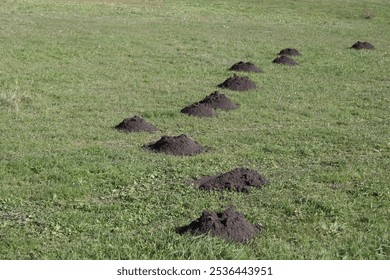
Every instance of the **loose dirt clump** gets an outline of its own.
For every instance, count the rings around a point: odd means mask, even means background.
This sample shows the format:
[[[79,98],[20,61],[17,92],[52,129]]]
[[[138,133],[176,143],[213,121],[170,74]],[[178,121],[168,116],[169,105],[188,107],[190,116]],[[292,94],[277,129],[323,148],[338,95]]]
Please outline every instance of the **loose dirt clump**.
[[[127,133],[134,132],[152,132],[157,131],[157,128],[151,124],[145,121],[142,117],[138,116],[133,116],[135,117],[124,119],[122,122],[115,126],[115,130],[116,129],[123,132],[129,132]]]
[[[295,49],[291,48],[287,48],[282,50],[281,50],[278,55],[293,56],[299,56],[301,55],[299,51]]]
[[[227,79],[222,83],[217,86],[221,88],[226,88],[231,90],[240,91],[244,91],[254,89],[256,89],[256,84],[253,82],[247,77],[246,76],[240,77],[234,74],[233,76]]]
[[[361,42],[360,41],[356,42],[354,45],[353,44],[351,48],[358,50],[363,49],[375,49],[375,47],[371,44],[367,42]]]
[[[232,66],[229,70],[232,71],[238,71],[249,72],[253,72],[258,73],[263,71],[256,66],[256,65],[251,62],[246,62],[240,61]]]
[[[298,63],[291,58],[287,56],[283,55],[281,56],[280,56],[273,60],[272,62],[277,64],[281,64],[293,66],[298,65]]]
[[[214,237],[221,237],[229,241],[234,241],[240,243],[246,243],[262,230],[262,226],[258,224],[254,225],[248,222],[242,214],[236,211],[232,206],[221,212],[214,212],[206,210],[203,211],[201,217],[191,222],[189,225],[178,228],[177,231],[180,234],[191,233],[189,234],[198,235],[209,234]]]
[[[208,106],[208,104],[197,102],[193,104],[186,107],[181,110],[181,112],[190,115],[200,117],[212,117],[216,116],[216,113],[212,106]]]
[[[233,110],[238,108],[238,105],[231,101],[226,95],[222,94],[217,91],[216,91],[207,96],[202,100],[201,99],[200,103],[205,104],[215,109],[219,109],[227,111],[229,110]]]
[[[195,141],[188,137],[184,134],[177,136],[162,136],[161,139],[154,143],[152,143],[142,146],[145,148],[155,152],[164,153],[171,155],[180,156],[190,156],[198,154],[204,151],[206,149],[200,145]]]
[[[256,171],[251,169],[245,168],[237,168],[228,172],[219,175],[209,176],[202,177],[198,179],[195,179],[192,183],[198,186],[202,190],[220,190],[218,191],[227,190],[235,190],[241,192],[249,192],[252,187],[256,187],[259,188],[264,185],[268,183],[268,180]]]

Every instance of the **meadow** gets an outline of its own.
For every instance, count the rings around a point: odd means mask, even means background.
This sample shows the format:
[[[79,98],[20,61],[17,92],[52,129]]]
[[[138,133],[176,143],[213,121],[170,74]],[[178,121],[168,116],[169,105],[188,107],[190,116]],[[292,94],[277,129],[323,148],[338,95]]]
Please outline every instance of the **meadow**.
[[[67,0],[0,0],[0,259],[390,259],[390,178],[390,70],[390,4],[388,0],[298,0],[294,1],[268,0],[193,1],[185,0]],[[248,243],[240,244],[209,236],[180,235],[175,230],[199,217],[204,210],[220,211],[232,205],[251,222],[261,224],[264,230]],[[252,61],[264,72],[246,74],[258,87],[254,90],[243,92],[219,90],[241,106],[233,111],[220,111],[214,118],[197,118],[180,113],[181,109],[218,89],[217,85],[233,74],[227,69],[239,61]],[[248,193],[229,191],[202,191],[188,184],[189,179],[228,171],[238,166],[257,170],[269,180],[269,184]],[[193,156],[179,157],[146,151],[141,147],[163,136],[185,134],[209,148],[205,153]],[[160,130],[154,133],[121,133],[112,128],[124,119],[136,115],[141,115]],[[295,59],[300,64],[292,67],[271,63],[280,50],[288,47],[297,48],[303,54]],[[369,41],[376,50],[354,50],[349,48],[357,41]]]

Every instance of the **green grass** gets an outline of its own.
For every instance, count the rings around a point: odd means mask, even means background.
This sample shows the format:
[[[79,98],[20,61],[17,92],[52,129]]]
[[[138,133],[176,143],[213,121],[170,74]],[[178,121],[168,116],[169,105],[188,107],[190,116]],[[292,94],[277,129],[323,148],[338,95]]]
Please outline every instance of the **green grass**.
[[[0,0],[0,258],[5,259],[390,259],[389,233],[390,199],[389,187],[390,145],[390,81],[389,76],[390,6],[387,0],[357,1],[333,0],[324,2],[316,1],[235,0],[229,1],[91,1]],[[197,218],[204,209],[219,211],[233,204],[250,222],[262,224],[266,229],[248,244],[227,243],[223,239],[175,234],[175,229]],[[265,73],[248,75],[258,86],[258,90],[242,93],[222,91],[241,106],[233,112],[220,112],[218,118],[198,119],[181,114],[179,109],[208,95],[231,74],[226,69],[240,60],[251,61],[263,69]],[[270,180],[270,184],[249,194],[202,192],[187,185],[187,179],[226,171],[241,166],[257,169]],[[140,149],[143,144],[158,140],[163,135],[177,135],[183,132],[212,150],[194,157],[176,157],[150,153]],[[122,134],[112,129],[120,120],[139,113],[161,130],[157,133]],[[286,47],[296,47],[303,55],[297,59],[299,67],[288,67],[271,64],[277,52]],[[348,48],[358,40],[371,42],[377,48],[373,51],[355,51]]]

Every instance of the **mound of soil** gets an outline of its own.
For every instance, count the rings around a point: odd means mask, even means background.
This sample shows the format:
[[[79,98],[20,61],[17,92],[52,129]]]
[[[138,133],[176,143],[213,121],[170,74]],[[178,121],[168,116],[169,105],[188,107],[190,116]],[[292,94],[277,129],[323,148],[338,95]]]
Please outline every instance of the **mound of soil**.
[[[177,156],[190,156],[198,154],[204,151],[206,149],[200,145],[195,141],[183,134],[177,136],[162,136],[161,139],[154,143],[144,145],[144,148],[151,150],[155,152],[164,153]]]
[[[222,94],[217,91],[216,91],[207,96],[202,100],[201,99],[200,103],[205,104],[215,109],[219,109],[227,111],[229,110],[233,110],[238,108],[238,105],[231,101],[226,95]]]
[[[351,48],[359,50],[362,49],[375,49],[375,47],[371,44],[367,42],[361,42],[360,41],[356,42],[354,45],[353,44]]]
[[[293,56],[297,56],[301,55],[299,51],[295,49],[291,48],[287,48],[282,50],[281,50],[278,55]]]
[[[254,89],[256,88],[255,82],[254,84],[247,76],[240,77],[234,74],[233,76],[227,79],[222,83],[217,86],[221,88],[226,88],[231,90],[240,91],[244,91]]]
[[[249,192],[252,187],[260,187],[268,183],[268,180],[256,171],[251,169],[245,168],[237,168],[228,172],[219,175],[209,176],[202,177],[193,181],[193,184],[198,185],[200,189],[205,190],[235,190],[241,192]]]
[[[200,117],[211,117],[216,116],[216,113],[212,106],[208,106],[208,104],[197,102],[193,104],[186,107],[181,110],[181,112],[190,115]]]
[[[248,222],[242,214],[236,211],[232,206],[221,212],[214,212],[206,210],[203,211],[201,217],[193,221],[188,225],[177,229],[178,234],[182,234],[189,233],[195,235],[209,234],[214,237],[221,237],[229,241],[233,241],[241,243],[247,242],[263,229],[261,225],[254,225]]]
[[[133,117],[124,119],[122,122],[115,126],[115,129],[119,130],[123,132],[152,132],[157,131],[157,128],[152,125],[139,116],[135,116]]]
[[[251,72],[255,72],[257,73],[262,72],[261,69],[260,69],[251,62],[246,62],[240,61],[232,66],[229,70],[232,71],[238,71]]]
[[[273,60],[272,62],[277,64],[281,64],[293,66],[298,65],[298,63],[291,58],[287,56],[283,55],[281,56],[280,56]]]

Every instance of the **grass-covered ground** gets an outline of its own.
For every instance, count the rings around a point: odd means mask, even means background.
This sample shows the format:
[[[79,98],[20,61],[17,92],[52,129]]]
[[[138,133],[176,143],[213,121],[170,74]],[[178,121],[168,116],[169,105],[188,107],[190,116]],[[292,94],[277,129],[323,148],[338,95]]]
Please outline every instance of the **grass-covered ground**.
[[[389,76],[390,6],[388,0],[356,1],[334,0],[327,1],[241,0],[220,1],[160,0],[86,1],[0,0],[0,259],[389,259],[390,167],[390,80]],[[176,229],[199,217],[203,209],[222,210],[233,204],[251,223],[261,223],[266,229],[247,245],[229,243],[221,239],[177,234]],[[219,112],[218,118],[201,119],[181,114],[180,109],[207,96],[231,74],[226,69],[240,60],[251,61],[264,70],[262,74],[248,74],[258,87],[256,91],[244,92],[222,91],[241,106],[237,111]],[[188,186],[187,179],[228,171],[241,166],[257,169],[270,180],[270,184],[249,194],[230,192],[203,192]],[[150,153],[140,148],[144,144],[158,140],[163,135],[178,135],[183,132],[211,150],[193,157],[177,157]],[[141,115],[160,129],[158,133],[123,134],[113,130],[113,125],[136,114]],[[296,47],[303,55],[296,59],[300,64],[297,68],[271,64],[281,48]],[[375,51],[356,51],[348,48],[358,40],[375,44]]]

